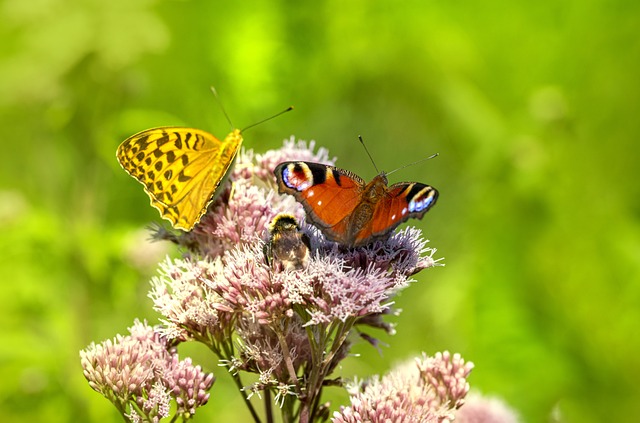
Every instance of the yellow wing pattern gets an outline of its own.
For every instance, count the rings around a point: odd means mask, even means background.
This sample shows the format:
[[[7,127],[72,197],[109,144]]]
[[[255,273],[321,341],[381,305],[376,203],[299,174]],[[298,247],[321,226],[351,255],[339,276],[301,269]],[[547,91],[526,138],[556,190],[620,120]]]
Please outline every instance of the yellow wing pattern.
[[[160,127],[146,130],[129,137],[118,147],[117,158],[124,170],[140,182],[149,196],[153,207],[159,210],[162,217],[170,221],[174,228],[190,231],[199,221],[206,211],[213,198],[217,188],[224,179],[234,161],[243,139],[240,130],[233,130],[222,142],[210,133],[198,129],[181,127]]]

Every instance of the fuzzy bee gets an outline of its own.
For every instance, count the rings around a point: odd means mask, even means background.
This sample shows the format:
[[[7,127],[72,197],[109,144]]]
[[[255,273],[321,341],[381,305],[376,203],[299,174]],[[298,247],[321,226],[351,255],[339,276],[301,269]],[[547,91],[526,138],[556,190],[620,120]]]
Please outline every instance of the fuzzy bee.
[[[275,268],[286,270],[302,269],[307,267],[309,259],[309,254],[310,244],[309,237],[301,231],[295,217],[289,214],[279,213],[271,222],[269,226],[269,239],[264,248],[264,253],[267,264]]]

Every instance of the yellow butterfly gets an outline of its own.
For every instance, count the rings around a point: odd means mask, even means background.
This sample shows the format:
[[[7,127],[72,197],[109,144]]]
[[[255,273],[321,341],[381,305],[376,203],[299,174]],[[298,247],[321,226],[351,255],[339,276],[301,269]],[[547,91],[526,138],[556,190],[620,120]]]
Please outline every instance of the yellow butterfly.
[[[117,149],[117,158],[124,170],[139,181],[150,198],[151,205],[158,210],[163,218],[169,220],[174,228],[190,231],[200,220],[215,197],[217,189],[226,179],[243,141],[242,132],[245,130],[292,110],[292,106],[274,115],[242,129],[235,129],[221,141],[211,134],[199,129],[183,127],[161,127],[149,129],[138,133],[126,139]],[[220,104],[223,112],[229,122],[228,116]],[[212,90],[217,100],[216,90],[212,87]]]
[[[151,205],[158,210],[163,218],[169,220],[175,228],[190,231],[200,220],[213,200],[218,187],[226,178],[240,148],[243,138],[239,129],[234,129],[222,142],[210,133],[198,129],[182,127],[159,127],[140,132],[126,139],[117,149],[117,158],[123,169],[140,182],[149,196]]]

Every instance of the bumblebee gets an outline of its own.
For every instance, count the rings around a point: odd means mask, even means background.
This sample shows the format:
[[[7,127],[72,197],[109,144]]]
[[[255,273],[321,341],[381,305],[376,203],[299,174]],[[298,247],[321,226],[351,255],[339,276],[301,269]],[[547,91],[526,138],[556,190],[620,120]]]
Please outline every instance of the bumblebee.
[[[310,241],[308,236],[301,230],[294,216],[285,213],[281,213],[274,217],[269,226],[269,240],[265,245],[263,250],[267,264],[274,268],[278,268],[284,270],[294,270],[306,268],[309,260]]]

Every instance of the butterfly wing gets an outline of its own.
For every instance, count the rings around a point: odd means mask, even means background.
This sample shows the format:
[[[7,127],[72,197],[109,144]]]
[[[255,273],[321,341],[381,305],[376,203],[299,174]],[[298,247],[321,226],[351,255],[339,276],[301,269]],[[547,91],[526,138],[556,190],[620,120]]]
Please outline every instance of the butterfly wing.
[[[377,239],[383,238],[391,231],[399,225],[410,218],[414,218],[421,219],[428,210],[435,205],[438,197],[438,191],[431,186],[420,183],[412,183],[404,182],[395,184],[388,188],[384,196],[375,203],[374,210],[372,217],[368,224],[361,229],[355,236],[355,245],[363,245]]]
[[[364,181],[356,175],[348,171],[323,164],[308,162],[283,162],[278,165],[274,171],[277,180],[280,193],[286,193],[294,196],[303,206],[310,221],[316,226],[331,240],[343,243],[348,243],[345,237],[348,235],[349,219],[355,209],[359,203]]]
[[[159,211],[162,217],[170,221],[174,227],[189,231],[200,219],[213,199],[215,191],[227,174],[236,156],[242,141],[240,130],[234,130],[222,142],[208,132],[192,128],[174,127],[162,127],[143,131],[128,138],[118,147],[117,157],[122,167],[142,184],[151,201],[151,205]]]

